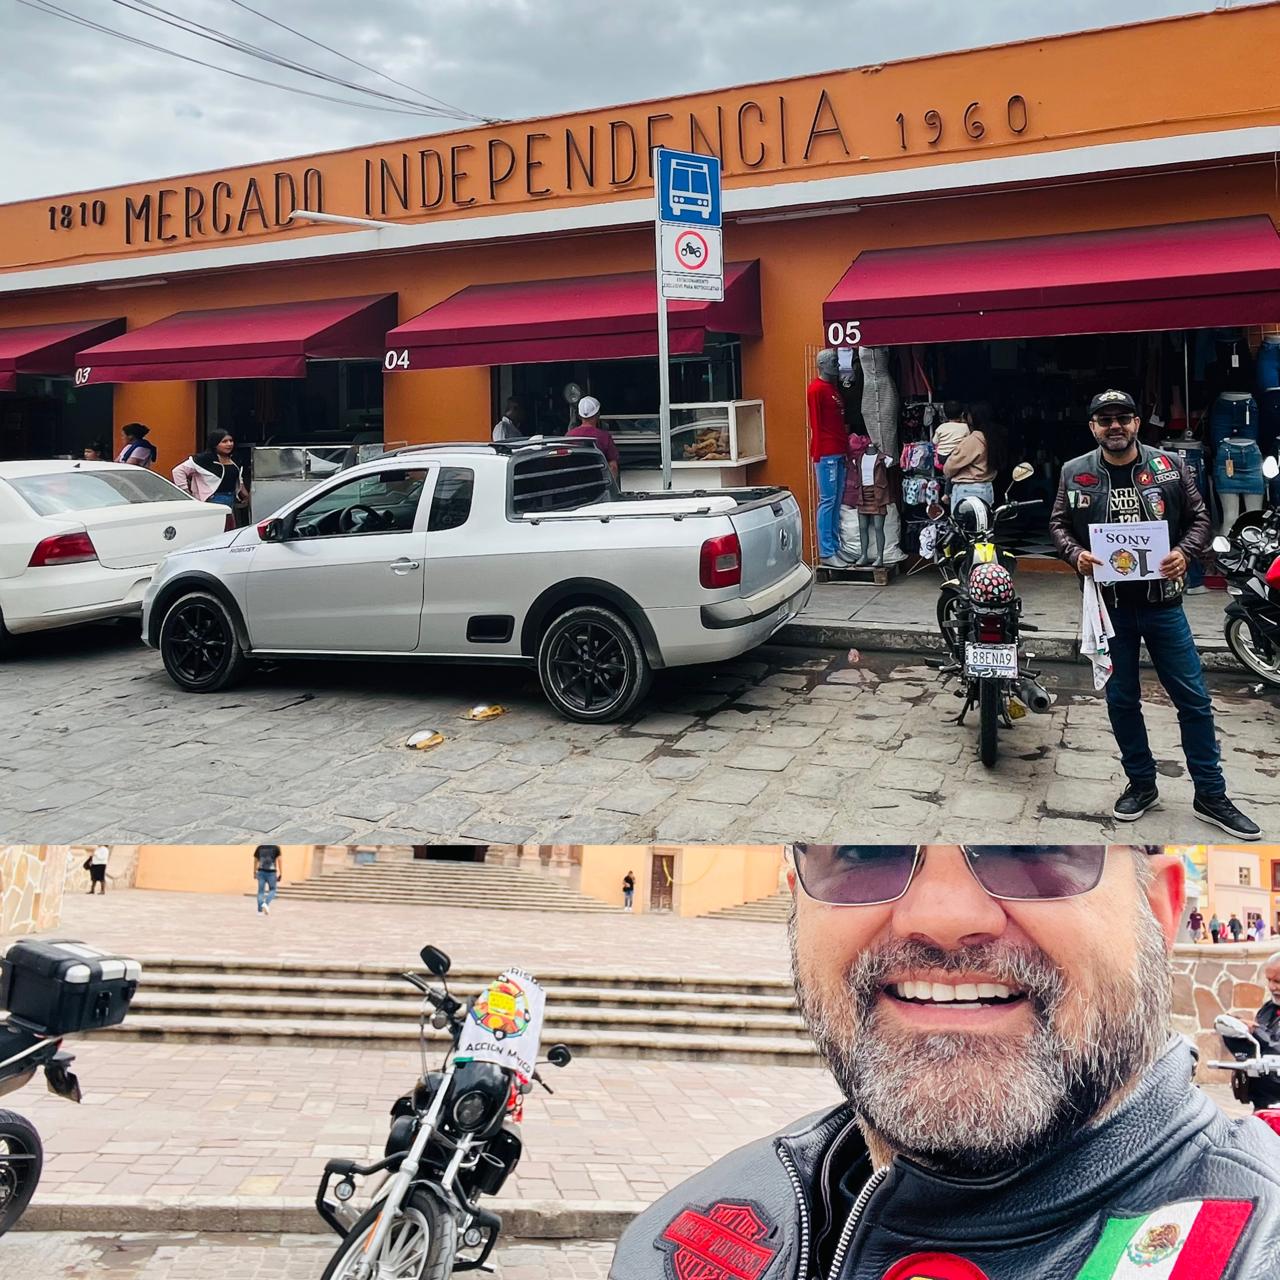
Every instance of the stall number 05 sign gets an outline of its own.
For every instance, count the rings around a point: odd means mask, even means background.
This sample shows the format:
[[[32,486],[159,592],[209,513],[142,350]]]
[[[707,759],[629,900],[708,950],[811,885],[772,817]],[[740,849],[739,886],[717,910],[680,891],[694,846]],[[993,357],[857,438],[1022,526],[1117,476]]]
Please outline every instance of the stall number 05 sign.
[[[860,345],[862,341],[860,321],[834,321],[828,325],[827,336],[828,344],[833,347],[851,347]]]

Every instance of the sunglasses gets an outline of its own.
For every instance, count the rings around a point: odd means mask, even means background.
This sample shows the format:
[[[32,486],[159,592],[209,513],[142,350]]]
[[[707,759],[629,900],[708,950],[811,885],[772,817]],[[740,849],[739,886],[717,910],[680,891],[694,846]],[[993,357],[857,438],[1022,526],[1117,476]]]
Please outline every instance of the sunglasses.
[[[1136,415],[1132,413],[1121,413],[1121,414],[1102,416],[1095,416],[1093,420],[1098,425],[1104,427],[1108,427],[1114,424],[1118,424],[1122,426],[1128,426],[1133,422]]]
[[[961,845],[968,868],[981,887],[993,898],[1015,901],[1045,901],[1075,897],[1095,889],[1101,878],[1108,846],[1100,845],[1033,846],[1027,845]],[[923,845],[849,845],[793,844],[795,868],[806,895],[820,902],[838,906],[866,906],[894,902],[905,894],[921,864]]]

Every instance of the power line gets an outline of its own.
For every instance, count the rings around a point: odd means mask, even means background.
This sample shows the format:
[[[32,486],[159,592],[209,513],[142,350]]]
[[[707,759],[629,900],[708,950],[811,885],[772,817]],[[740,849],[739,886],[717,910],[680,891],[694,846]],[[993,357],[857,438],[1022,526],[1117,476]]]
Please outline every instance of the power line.
[[[335,55],[356,66],[429,101],[464,115],[472,116],[472,113],[460,111],[447,102],[426,93],[409,84],[398,80],[386,73],[312,37],[255,8],[243,0],[229,0],[230,3],[315,46]],[[490,118],[471,116],[487,123],[498,123]]]
[[[480,118],[451,108],[443,110],[341,78],[186,17],[146,0],[111,0],[118,6],[200,38],[265,61],[282,68],[315,78],[374,97],[397,103],[431,115],[463,118],[479,122]]]
[[[440,113],[431,111],[427,108],[415,109],[354,101],[258,77],[200,59],[128,34],[96,22],[52,4],[50,0],[16,0],[20,4],[51,16],[55,16],[135,45],[174,57],[186,62],[217,71],[245,81],[355,108],[422,117],[438,117]]]

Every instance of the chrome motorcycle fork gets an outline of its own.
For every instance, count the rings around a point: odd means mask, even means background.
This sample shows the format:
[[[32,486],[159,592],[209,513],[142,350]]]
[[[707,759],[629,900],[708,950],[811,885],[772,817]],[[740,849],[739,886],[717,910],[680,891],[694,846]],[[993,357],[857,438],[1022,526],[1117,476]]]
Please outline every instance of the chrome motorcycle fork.
[[[451,1061],[416,1136],[399,1168],[388,1181],[386,1194],[356,1274],[356,1280],[367,1280],[371,1277],[390,1229],[399,1213],[406,1195],[416,1178],[426,1146],[432,1138],[455,1072],[455,1065]]]

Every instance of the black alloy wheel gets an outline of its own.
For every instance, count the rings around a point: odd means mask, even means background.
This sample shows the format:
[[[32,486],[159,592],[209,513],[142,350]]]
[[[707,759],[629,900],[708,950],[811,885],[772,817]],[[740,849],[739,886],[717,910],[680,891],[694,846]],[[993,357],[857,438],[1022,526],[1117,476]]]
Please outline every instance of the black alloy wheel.
[[[40,1179],[43,1163],[43,1151],[38,1132],[27,1120],[13,1112],[0,1111],[0,1236],[16,1224],[32,1198]]]
[[[651,681],[651,672],[640,641],[631,625],[621,615],[601,606],[585,605],[571,608],[552,622],[539,645],[538,672],[545,693],[560,714],[577,721],[600,722],[620,718],[643,696]]]
[[[226,687],[243,669],[244,657],[233,622],[225,605],[213,595],[205,592],[193,592],[180,598],[169,607],[161,624],[160,649],[166,671],[178,686],[190,692],[212,692]]]

